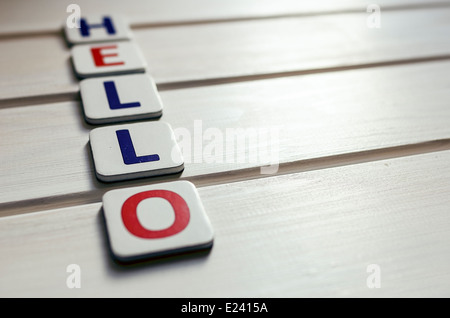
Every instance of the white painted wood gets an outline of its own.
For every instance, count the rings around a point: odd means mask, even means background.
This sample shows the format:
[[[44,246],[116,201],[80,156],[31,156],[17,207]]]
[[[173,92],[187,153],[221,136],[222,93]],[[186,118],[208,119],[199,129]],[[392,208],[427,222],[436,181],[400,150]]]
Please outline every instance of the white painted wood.
[[[389,148],[446,139],[450,137],[448,121],[450,114],[448,105],[450,80],[448,76],[449,62],[427,63],[274,79],[160,92],[165,109],[161,120],[168,122],[179,137],[185,164],[183,174],[173,177],[211,184],[219,181],[261,176],[261,166],[272,164],[270,173],[296,171],[305,167],[323,167],[341,160],[349,162],[350,157],[334,157],[358,152],[366,160],[374,159],[381,153],[367,152],[376,149],[403,154],[402,150]],[[0,109],[0,176],[0,199],[3,215],[15,210],[38,210],[47,205],[97,202],[104,192],[112,187],[96,181],[89,145],[89,131],[95,127],[85,124],[80,103],[68,102]],[[235,142],[235,146],[226,151],[227,129],[238,134],[240,129],[249,129],[240,133],[249,141],[249,131],[257,131],[257,141],[239,149],[236,136],[230,133],[228,139]],[[445,141],[423,146],[430,151],[450,147]],[[189,147],[180,137],[189,133],[191,142]],[[213,148],[225,150],[222,155],[214,156]],[[218,144],[211,144],[214,136],[218,137]],[[113,186],[129,186],[128,183]]]
[[[155,0],[144,1],[140,0],[123,1],[119,0],[107,1],[79,0],[75,3],[79,5],[83,15],[92,15],[109,13],[123,15],[132,27],[174,24],[205,23],[219,20],[248,19],[261,18],[275,16],[304,15],[350,11],[365,12],[368,5],[374,3],[367,0],[342,0],[338,2],[331,0],[311,1],[281,0],[274,2],[270,0],[233,0],[221,1],[199,0],[186,0],[182,1],[174,0],[159,1]],[[8,35],[21,34],[31,34],[37,32],[54,32],[62,28],[72,11],[68,13],[67,6],[75,2],[70,0],[37,0],[31,5],[27,1],[20,0],[16,1],[1,1],[0,6],[0,34]],[[449,0],[435,0],[431,1],[421,0],[380,0],[376,3],[384,10],[414,7],[430,7],[449,4]]]
[[[0,2],[0,182],[0,297],[106,297],[304,297],[315,296],[376,297],[446,297],[450,295],[448,267],[450,222],[448,215],[449,164],[450,154],[448,61],[449,55],[449,1],[426,1],[420,0],[376,1],[382,7],[381,29],[367,28],[367,1],[231,0],[224,2],[205,0],[115,1],[111,10],[128,16],[136,39],[158,84],[165,108],[162,120],[169,122],[179,134],[189,133],[194,137],[188,164],[180,176],[104,185],[96,180],[88,139],[92,126],[85,123],[69,51],[62,32],[68,1],[4,1]],[[101,197],[107,190],[179,179],[191,180],[197,187],[216,235],[210,254],[155,262],[124,269],[111,261],[101,210]],[[225,151],[223,163],[215,162],[204,140],[195,136],[196,130],[216,137],[229,128],[268,128],[276,137],[264,136],[261,144],[234,151]],[[237,162],[238,153],[246,155],[274,148],[275,169],[263,170],[263,160]],[[66,288],[67,268],[71,263],[81,266],[82,289]],[[381,289],[367,287],[370,265],[380,266]],[[99,13],[105,9],[97,2],[81,0],[82,12]],[[319,72],[324,74],[292,77],[287,76]],[[15,216],[5,215],[34,212]],[[178,89],[191,86],[205,87]]]
[[[387,64],[449,58],[450,46],[447,36],[450,32],[450,9],[432,9],[383,12],[380,30],[367,27],[367,13],[359,13],[253,21],[203,25],[196,25],[160,28],[145,28],[134,31],[135,41],[141,50],[148,65],[148,71],[154,78],[159,88],[169,88],[241,80],[250,80],[266,76],[277,76]],[[38,97],[54,96],[58,98],[62,96],[73,100],[80,89],[70,59],[70,53],[62,35],[43,35],[35,38],[13,38],[0,41],[0,49],[2,53],[0,81],[0,104],[11,105],[15,100],[25,99],[20,103],[27,105]]]
[[[199,193],[215,231],[215,242],[210,254],[148,263],[141,266],[124,268],[112,262],[107,250],[107,243],[100,203],[25,215],[0,218],[0,250],[1,254],[0,297],[80,297],[353,297],[446,297],[450,296],[449,254],[450,217],[448,211],[450,200],[448,193],[450,187],[449,170],[450,151],[445,151],[376,162],[200,188]],[[66,288],[66,267],[71,264],[78,264],[81,270],[81,289]],[[379,266],[381,288],[370,289],[367,284],[371,263]]]

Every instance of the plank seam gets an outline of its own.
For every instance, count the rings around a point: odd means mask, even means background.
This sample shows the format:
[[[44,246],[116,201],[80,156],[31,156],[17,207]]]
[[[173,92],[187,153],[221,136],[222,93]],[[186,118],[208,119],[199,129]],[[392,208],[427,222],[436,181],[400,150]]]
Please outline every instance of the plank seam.
[[[0,204],[0,217],[30,213],[59,208],[64,208],[77,205],[82,205],[101,202],[101,198],[105,192],[114,189],[131,187],[178,180],[186,180],[192,182],[197,188],[216,185],[278,176],[339,167],[405,157],[430,153],[450,150],[450,138],[403,145],[360,151],[280,163],[277,172],[273,174],[261,174],[261,166],[189,177],[180,178],[179,175],[171,175],[152,178],[146,178],[108,184],[99,183],[99,188],[92,191],[76,193],[58,196],[3,203]]]
[[[400,60],[382,61],[370,63],[366,63],[314,69],[298,70],[251,75],[247,75],[213,78],[199,80],[195,80],[172,82],[161,82],[156,84],[159,91],[166,91],[220,85],[263,80],[299,76],[337,72],[393,66],[434,62],[450,60],[450,54],[448,55],[443,55],[424,57],[413,58]],[[4,99],[0,99],[0,109],[7,108],[62,102],[80,101],[79,90],[75,92],[68,92],[38,96],[31,96],[16,98]]]
[[[159,28],[176,27],[194,25],[203,25],[229,23],[263,20],[294,18],[323,16],[332,15],[347,14],[362,13],[366,14],[366,7],[363,6],[359,8],[351,8],[336,10],[313,12],[303,12],[258,16],[247,16],[232,18],[203,19],[193,20],[178,21],[130,23],[130,28],[134,29]],[[35,38],[41,36],[57,35],[61,34],[61,29],[43,29],[36,31],[32,30],[2,33],[0,31],[0,41],[21,38]],[[436,9],[439,8],[450,8],[450,3],[434,2],[430,3],[414,4],[392,5],[383,6],[382,9],[385,12],[407,10]]]

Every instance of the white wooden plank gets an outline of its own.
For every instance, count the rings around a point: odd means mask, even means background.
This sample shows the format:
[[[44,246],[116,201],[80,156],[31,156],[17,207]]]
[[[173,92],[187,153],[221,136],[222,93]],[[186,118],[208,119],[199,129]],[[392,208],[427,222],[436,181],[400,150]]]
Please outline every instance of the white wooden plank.
[[[190,133],[191,147],[182,144],[186,170],[179,176],[163,177],[162,180],[177,178],[196,180],[204,184],[213,184],[219,180],[260,176],[259,167],[268,163],[262,155],[267,152],[285,169],[283,165],[295,164],[295,170],[311,164],[306,161],[315,159],[315,168],[327,166],[342,159],[341,165],[350,157],[332,157],[359,152],[363,159],[366,151],[440,140],[445,141],[423,146],[429,150],[448,149],[450,111],[448,107],[450,79],[447,75],[450,62],[430,63],[302,76],[161,92],[164,108],[162,119],[170,124],[176,130]],[[3,215],[60,203],[85,203],[98,201],[103,192],[113,186],[96,181],[88,141],[88,133],[94,126],[85,125],[80,105],[77,101],[34,106],[0,109],[0,176],[0,199]],[[257,135],[259,141],[238,149],[236,136],[229,138],[236,143],[230,152],[226,148],[226,129],[261,129],[274,129],[274,134]],[[208,155],[207,145],[225,152],[216,159]],[[223,143],[212,144],[205,134],[208,129]],[[387,149],[388,156],[402,155],[402,149]],[[251,161],[249,155],[253,151],[257,152],[256,161]],[[145,179],[136,183],[159,181],[161,179]],[[243,162],[239,162],[238,154],[244,154]],[[367,161],[376,153],[368,153]],[[125,187],[133,183],[118,184]],[[194,156],[200,150],[200,157]]]
[[[450,9],[396,11],[382,13],[382,29],[371,29],[366,26],[367,13],[334,15],[202,25],[196,25],[151,29],[144,28],[135,31],[135,40],[143,52],[148,65],[148,70],[161,88],[168,88],[226,81],[247,80],[267,76],[278,76],[376,65],[386,63],[435,59],[449,59],[450,43],[447,38],[450,31]],[[2,52],[0,82],[0,104],[6,105],[35,103],[36,97],[72,98],[77,95],[79,81],[74,75],[70,59],[70,54],[62,35],[43,35],[30,39],[14,38],[0,41],[0,48]]]
[[[175,24],[204,23],[215,21],[223,21],[239,19],[251,19],[269,17],[331,13],[350,11],[364,12],[371,1],[351,0],[342,0],[338,2],[331,0],[312,1],[282,0],[277,1],[263,0],[233,0],[221,1],[199,0],[186,0],[182,1],[172,0],[160,1],[152,0],[148,1],[136,0],[126,1],[114,0],[106,2],[98,1],[79,0],[75,2],[80,6],[82,15],[113,13],[122,15],[128,19],[132,27],[139,27],[143,25],[149,25],[153,26]],[[74,2],[70,0],[36,0],[31,6],[28,1],[18,0],[14,1],[1,1],[0,6],[0,34],[9,36],[57,31],[63,26],[70,13],[66,13],[68,5]],[[394,1],[380,0],[376,3],[385,10],[413,7],[428,7],[448,5],[449,0],[436,0],[432,1],[418,0],[400,0]]]
[[[450,217],[448,213],[450,181],[449,176],[450,151],[429,154],[349,166],[200,188],[199,193],[215,231],[215,242],[210,254],[194,257],[152,262],[128,268],[113,263],[108,254],[100,203],[25,215],[0,218],[0,250],[1,254],[0,297],[7,297],[283,297],[446,297],[450,296],[449,254]],[[69,264],[78,264],[81,269],[81,289],[69,289],[66,285],[67,274],[66,269]],[[380,267],[380,288],[368,288],[367,281],[372,272],[366,272],[371,263]]]

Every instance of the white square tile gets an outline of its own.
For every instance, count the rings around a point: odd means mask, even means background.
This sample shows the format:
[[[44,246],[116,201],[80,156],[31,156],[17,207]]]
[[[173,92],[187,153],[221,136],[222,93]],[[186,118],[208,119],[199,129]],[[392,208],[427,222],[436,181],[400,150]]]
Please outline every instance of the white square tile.
[[[97,16],[85,16],[80,18],[80,28],[75,27],[71,28],[66,24],[64,29],[67,41],[72,45],[77,44],[99,42],[111,41],[128,40],[132,38],[132,34],[127,22],[123,17],[115,15],[99,15]]]
[[[140,187],[112,190],[103,195],[103,209],[111,251],[116,259],[124,262],[182,252],[210,248],[213,243],[213,230],[195,186],[191,183],[186,181],[176,181]]]
[[[141,73],[145,72],[147,65],[145,60],[138,46],[132,42],[106,42],[103,43],[76,45],[71,50],[73,64],[76,74],[81,78],[136,73]]]
[[[160,117],[162,113],[163,106],[154,81],[148,74],[132,74],[119,76],[84,79],[80,83],[80,91],[85,117],[87,122],[93,124],[98,124],[117,123],[117,122]]]
[[[138,178],[177,173],[184,169],[184,165],[181,151],[176,141],[172,128],[165,122],[158,121],[156,122],[146,122],[102,127],[93,129],[90,133],[90,142],[96,175],[102,181],[109,182],[126,180]]]

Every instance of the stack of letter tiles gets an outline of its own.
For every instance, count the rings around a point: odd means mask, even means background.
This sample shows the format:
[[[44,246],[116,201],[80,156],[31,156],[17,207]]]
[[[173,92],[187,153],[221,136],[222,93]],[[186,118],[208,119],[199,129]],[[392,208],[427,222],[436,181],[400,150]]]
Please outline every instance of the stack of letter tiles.
[[[111,182],[178,173],[184,170],[183,158],[170,125],[159,120],[163,111],[163,106],[153,79],[146,71],[147,65],[138,47],[132,40],[132,34],[126,22],[118,16],[81,17],[79,28],[66,28],[66,39],[71,47],[71,53],[74,70],[80,79],[80,91],[85,119],[91,125],[103,125],[90,131],[89,139],[97,178],[104,182]],[[111,190],[103,195],[103,208],[112,256],[119,261],[126,262],[175,253],[211,248],[213,241],[213,230],[194,185],[186,181],[175,181],[131,188]]]

